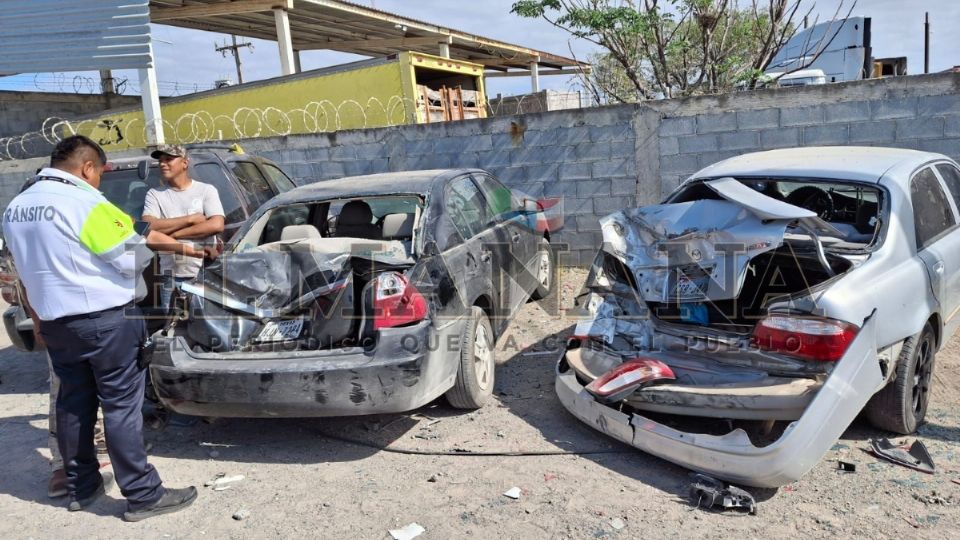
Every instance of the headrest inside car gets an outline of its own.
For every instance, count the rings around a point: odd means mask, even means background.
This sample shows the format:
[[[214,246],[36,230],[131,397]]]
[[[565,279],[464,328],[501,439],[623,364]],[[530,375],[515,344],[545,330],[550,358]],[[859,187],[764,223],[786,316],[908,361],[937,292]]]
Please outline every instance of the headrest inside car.
[[[382,226],[382,235],[384,239],[393,239],[412,238],[413,232],[415,214],[409,213],[395,213],[384,216]]]
[[[322,238],[321,234],[315,226],[307,224],[300,225],[288,225],[283,228],[281,234],[281,241],[303,240],[314,239],[318,239]]]

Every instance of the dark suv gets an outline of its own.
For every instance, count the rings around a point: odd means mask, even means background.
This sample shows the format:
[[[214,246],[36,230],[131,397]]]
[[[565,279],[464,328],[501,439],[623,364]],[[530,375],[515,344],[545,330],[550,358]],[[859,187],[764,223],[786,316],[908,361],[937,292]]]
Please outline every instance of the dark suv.
[[[213,185],[217,188],[225,214],[225,227],[221,236],[223,240],[228,240],[265,201],[296,186],[280,167],[271,161],[261,157],[245,154],[239,146],[188,145],[191,178]],[[105,197],[135,219],[140,219],[147,191],[153,187],[159,187],[162,181],[155,161],[145,156],[110,160],[102,177],[100,189]],[[22,350],[32,351],[35,347],[31,320],[20,303],[19,282],[6,250],[0,260],[0,278],[3,299],[11,305],[3,314],[4,325],[14,346]],[[153,287],[149,286],[149,296],[141,303],[145,306],[154,306]],[[148,285],[152,284],[156,264],[144,272]],[[151,307],[144,309],[148,314]]]

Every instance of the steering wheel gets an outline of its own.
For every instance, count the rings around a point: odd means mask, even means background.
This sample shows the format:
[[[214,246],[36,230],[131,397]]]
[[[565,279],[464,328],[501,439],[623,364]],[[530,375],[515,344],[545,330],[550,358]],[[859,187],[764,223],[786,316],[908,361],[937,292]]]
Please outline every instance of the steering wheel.
[[[804,186],[795,190],[788,195],[785,202],[797,206],[813,211],[824,221],[830,221],[833,217],[835,209],[834,202],[829,192],[814,186]]]

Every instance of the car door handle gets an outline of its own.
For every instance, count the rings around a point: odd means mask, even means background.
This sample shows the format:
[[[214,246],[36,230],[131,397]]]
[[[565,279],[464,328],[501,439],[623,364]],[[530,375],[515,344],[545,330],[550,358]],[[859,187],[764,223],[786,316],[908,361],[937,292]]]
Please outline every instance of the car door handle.
[[[487,252],[484,252],[480,255],[479,260],[484,263],[490,262],[491,260],[491,255],[489,251],[485,251]]]
[[[937,274],[942,275],[944,272],[944,264],[942,261],[938,261],[938,262],[934,264],[934,270]]]

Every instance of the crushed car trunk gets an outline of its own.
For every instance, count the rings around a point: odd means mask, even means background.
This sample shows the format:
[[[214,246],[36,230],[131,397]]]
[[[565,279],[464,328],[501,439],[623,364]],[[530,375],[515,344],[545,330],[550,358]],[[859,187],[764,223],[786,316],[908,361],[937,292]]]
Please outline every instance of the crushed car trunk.
[[[698,326],[738,334],[748,334],[773,300],[797,294],[808,294],[821,284],[854,268],[853,260],[825,251],[822,236],[843,237],[843,233],[811,211],[765,196],[730,177],[704,182],[720,199],[704,199],[625,210],[601,219],[605,247],[598,255],[588,285],[600,293],[615,283],[628,286],[620,294],[586,301],[584,305],[595,317],[590,323],[595,329],[583,335],[599,335],[612,342],[618,332],[613,329],[618,323],[602,319],[619,318],[622,333],[649,334],[648,321]],[[623,319],[636,318],[636,324],[623,324]],[[614,305],[599,308],[604,301],[613,301]]]
[[[249,250],[227,254],[205,269],[202,279],[180,286],[187,295],[188,307],[187,320],[182,324],[191,347],[200,351],[224,352],[237,351],[311,350],[361,344],[365,333],[364,302],[370,303],[368,283],[380,272],[406,269],[414,264],[401,242],[339,237],[272,242]]]
[[[787,421],[799,419],[828,376],[833,363],[806,359],[757,347],[753,339],[759,321],[768,316],[771,305],[788,298],[809,296],[850,270],[867,255],[840,254],[823,246],[843,241],[845,234],[812,211],[770,197],[736,179],[724,178],[692,186],[698,195],[675,202],[617,212],[601,220],[604,242],[577,303],[586,316],[576,327],[564,361],[587,384],[627,361],[637,359],[662,363],[671,369],[676,379],[638,387],[622,403],[645,412],[746,421]]]

